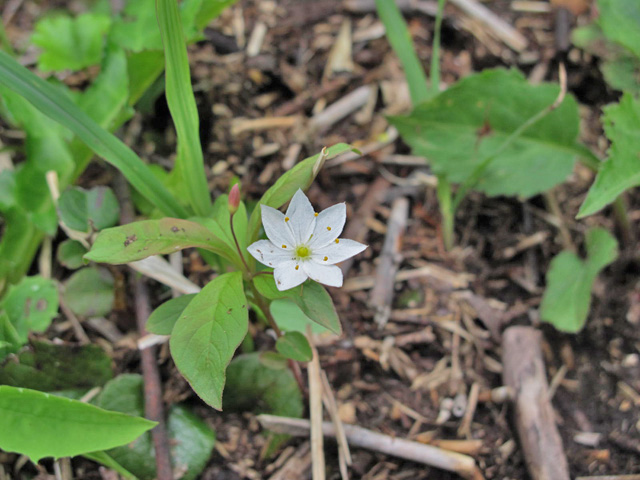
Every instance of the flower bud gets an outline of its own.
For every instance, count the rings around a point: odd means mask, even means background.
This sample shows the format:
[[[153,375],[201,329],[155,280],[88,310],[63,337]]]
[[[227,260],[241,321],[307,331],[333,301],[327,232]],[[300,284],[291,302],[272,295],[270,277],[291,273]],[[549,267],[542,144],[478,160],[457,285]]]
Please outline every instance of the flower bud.
[[[235,214],[239,206],[240,200],[240,195],[239,186],[236,182],[233,186],[229,194],[228,199],[228,208],[231,215]]]

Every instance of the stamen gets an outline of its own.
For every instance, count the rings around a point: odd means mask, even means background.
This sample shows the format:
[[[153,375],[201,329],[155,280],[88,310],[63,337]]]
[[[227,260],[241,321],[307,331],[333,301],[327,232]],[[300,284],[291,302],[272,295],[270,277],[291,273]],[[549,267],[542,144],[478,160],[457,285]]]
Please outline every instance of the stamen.
[[[331,231],[331,227],[328,226],[327,229],[329,231]]]
[[[329,260],[328,259],[328,257],[326,256],[322,259],[325,261]]]
[[[286,249],[288,247],[284,244],[283,243],[282,248]]]
[[[287,222],[291,219],[289,217],[285,217],[285,222]]]
[[[314,215],[316,217],[320,214],[317,212],[315,212]]]
[[[295,270],[298,270],[299,269],[299,265],[296,265],[295,268]]]
[[[335,242],[337,245],[339,243],[339,239],[336,239]]]

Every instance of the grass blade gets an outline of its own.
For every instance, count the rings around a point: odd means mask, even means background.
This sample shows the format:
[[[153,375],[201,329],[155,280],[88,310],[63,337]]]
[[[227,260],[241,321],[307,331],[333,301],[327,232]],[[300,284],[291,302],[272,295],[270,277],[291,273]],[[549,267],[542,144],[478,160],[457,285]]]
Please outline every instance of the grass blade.
[[[97,154],[118,169],[127,179],[131,185],[165,214],[170,216],[187,217],[186,211],[156,177],[151,172],[145,163],[128,147],[116,137],[104,130],[68,98],[60,93],[56,88],[24,68],[4,52],[0,52],[0,83],[21,95],[43,113],[71,130]]]
[[[402,64],[406,75],[412,102],[414,106],[429,98],[426,75],[414,48],[407,26],[398,7],[394,1],[386,0],[376,0],[376,5],[379,16],[384,25],[389,42]]]
[[[197,108],[191,85],[191,81],[185,40],[176,0],[156,0],[156,9],[158,21],[163,41],[165,56],[166,96],[170,112],[174,122],[178,139],[178,158],[176,162],[176,167],[187,187],[190,203],[198,216],[208,216],[212,208],[207,184],[202,151],[199,135],[199,121]]]

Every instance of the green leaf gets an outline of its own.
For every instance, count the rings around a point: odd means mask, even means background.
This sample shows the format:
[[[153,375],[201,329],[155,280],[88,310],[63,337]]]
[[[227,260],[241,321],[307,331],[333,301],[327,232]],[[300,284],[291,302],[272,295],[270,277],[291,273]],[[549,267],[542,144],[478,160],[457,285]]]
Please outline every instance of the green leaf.
[[[86,317],[107,315],[112,309],[115,296],[114,285],[114,280],[110,272],[106,269],[93,267],[88,267],[75,272],[65,283],[63,295],[64,301],[75,314]]]
[[[116,471],[120,475],[125,478],[129,480],[139,480],[134,474],[130,472],[121,465],[108,454],[103,451],[99,451],[95,452],[87,453],[83,454],[84,457],[93,461],[101,464],[112,470]]]
[[[305,336],[298,332],[288,332],[276,340],[276,350],[286,357],[296,361],[307,362],[311,360],[313,356],[311,348]]]
[[[17,352],[23,343],[14,327],[13,327],[8,316],[5,311],[0,311],[0,361],[10,354]]]
[[[84,265],[83,255],[86,255],[87,250],[79,241],[67,239],[58,245],[57,254],[56,256],[59,263],[65,267],[72,270],[80,268]]]
[[[227,384],[225,391],[225,408],[236,410],[248,410],[257,413],[270,413],[276,415],[298,418],[302,416],[303,410],[302,396],[291,371],[286,368],[272,368],[260,361],[261,353],[241,354],[233,360],[228,367]]]
[[[578,219],[595,213],[616,199],[621,193],[630,188],[640,185],[640,100],[634,99],[630,94],[625,94],[619,103],[605,107],[603,118],[605,133],[612,143],[608,153],[608,159],[602,163],[598,173],[578,214]]]
[[[111,24],[111,19],[106,15],[91,13],[86,13],[74,18],[65,15],[61,15],[45,18],[37,22],[32,39],[33,44],[43,49],[38,59],[38,68],[43,71],[81,70],[90,66],[99,64],[102,56],[104,37]]]
[[[68,457],[110,448],[128,443],[153,427],[156,423],[145,419],[107,411],[85,403],[31,390],[0,385],[0,448],[8,452],[14,452],[27,455],[34,463],[45,457]],[[60,432],[64,432],[63,439]]]
[[[203,288],[190,303],[179,318],[173,329],[170,342],[171,353],[177,367],[198,395],[207,403],[217,409],[222,409],[222,395],[225,382],[225,370],[235,351],[242,341],[248,330],[248,311],[242,283],[242,276],[240,272],[221,274]]]
[[[51,322],[58,312],[58,292],[55,284],[52,280],[37,276],[24,278],[19,284],[11,286],[2,302],[3,307],[22,342],[26,342],[29,331],[41,332],[47,329]]]
[[[30,346],[19,353],[16,359],[5,363],[0,369],[0,384],[28,388],[36,390],[50,392],[75,389],[88,389],[103,385],[113,377],[110,357],[99,347],[95,345],[61,345],[44,342],[33,342]]]
[[[313,321],[303,313],[299,306],[292,301],[287,299],[279,299],[271,302],[269,306],[271,313],[280,329],[283,331],[296,331],[304,334],[307,330],[307,326],[311,327],[312,333],[321,334],[329,331],[329,330]]]
[[[261,222],[261,210],[258,204],[263,204],[275,208],[279,208],[292,198],[292,197],[298,189],[306,190],[312,183],[323,164],[317,164],[321,154],[317,154],[300,162],[291,169],[284,173],[264,194],[254,209],[250,218],[247,232],[248,244],[253,243],[257,238],[259,233]],[[331,158],[348,151],[355,151],[349,144],[340,143],[327,148],[325,160]]]
[[[109,187],[99,186],[88,190],[77,187],[72,187],[61,194],[58,204],[58,208],[61,219],[69,228],[82,232],[89,232],[93,230],[101,230],[115,225],[119,222],[120,208],[116,196]]]
[[[189,63],[187,55],[186,45],[176,0],[157,0],[156,5],[158,21],[163,40],[165,56],[165,83],[167,103],[176,129],[178,141],[178,154],[176,166],[185,184],[190,203],[197,215],[205,216],[211,212],[211,204],[199,134],[199,118],[191,82]]]
[[[597,228],[588,232],[586,239],[587,258],[583,261],[570,251],[563,251],[552,260],[547,276],[547,285],[540,309],[541,319],[552,324],[560,331],[575,333],[582,329],[588,316],[593,284],[600,271],[616,259],[618,255],[617,243],[614,237],[605,229]]]
[[[182,249],[194,247],[203,248],[224,255],[225,251],[224,244],[214,233],[194,222],[172,218],[164,218],[159,220],[149,220],[137,222],[118,227],[106,229],[99,233],[90,251],[84,257],[89,260],[114,264],[120,264],[140,260],[153,255],[166,254]]]
[[[16,191],[15,172],[9,169],[0,170],[0,212],[5,212],[16,205]]]
[[[388,0],[376,0],[376,6],[378,14],[384,25],[387,38],[402,65],[406,75],[412,102],[415,106],[428,98],[427,79],[423,68],[414,48],[408,28],[396,3]]]
[[[174,468],[184,473],[182,480],[193,480],[202,472],[212,452],[215,442],[214,432],[198,417],[183,405],[173,405],[169,411],[167,424],[172,450],[172,461]],[[144,410],[144,390],[143,380],[140,375],[125,374],[119,376],[107,384],[96,400],[96,406],[132,415],[142,415]],[[145,434],[129,445],[115,448],[106,452],[111,459],[134,474],[142,480],[153,480],[156,476],[153,444],[149,434]]]
[[[484,169],[478,181],[473,187],[490,195],[516,195],[528,197],[547,190],[565,180],[572,170],[577,153],[576,144],[579,122],[577,103],[568,95],[559,107],[531,126],[505,147],[505,142],[519,127],[553,103],[559,92],[559,86],[546,84],[531,86],[517,70],[490,69],[467,77],[432,99],[419,105],[409,116],[389,118],[415,153],[427,158],[436,174],[445,176],[449,182],[462,183],[471,179],[475,171],[489,158],[497,154]]]
[[[287,299],[295,303],[308,318],[333,332],[337,334],[341,334],[341,326],[340,321],[331,297],[323,286],[313,281],[308,281],[298,287],[282,292],[278,290],[272,275],[257,275],[253,280],[255,286],[260,294],[270,300],[281,299]]]
[[[68,128],[87,144],[94,152],[118,169],[137,190],[167,215],[186,217],[186,212],[177,201],[151,173],[148,168],[134,152],[116,137],[99,126],[67,97],[61,94],[57,89],[35,75],[6,54],[0,51],[0,85],[6,86],[25,98],[40,111],[52,119]]]
[[[149,332],[160,335],[170,335],[176,322],[185,309],[197,294],[187,294],[167,301],[154,310],[147,320],[146,328]]]
[[[606,37],[611,40],[617,42],[633,52],[636,57],[640,57],[640,3],[635,0],[598,0],[599,15],[599,23]]]

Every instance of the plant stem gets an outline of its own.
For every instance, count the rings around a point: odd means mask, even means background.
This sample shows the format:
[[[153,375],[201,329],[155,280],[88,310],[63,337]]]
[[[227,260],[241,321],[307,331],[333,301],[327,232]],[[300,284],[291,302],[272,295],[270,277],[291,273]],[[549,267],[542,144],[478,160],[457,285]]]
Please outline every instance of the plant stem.
[[[260,309],[278,338],[280,338],[283,334],[272,315],[264,297],[260,295],[252,282],[251,285],[252,291],[254,296],[254,300],[256,304]],[[294,376],[302,393],[306,395],[306,389],[302,375],[302,372],[299,363],[288,358],[288,365]]]
[[[233,221],[234,214],[230,214],[230,228],[235,245],[241,260],[245,268],[246,272],[247,275],[251,275],[251,271],[245,259],[236,236]]]
[[[434,96],[438,94],[440,90],[440,55],[441,33],[441,29],[444,7],[447,0],[438,0],[438,8],[435,21],[435,29],[432,49],[431,68],[430,91],[430,96]]]
[[[452,204],[452,200],[451,185],[446,178],[443,176],[438,178],[437,193],[438,201],[442,218],[442,236],[445,249],[448,251],[453,247],[454,239],[454,231],[455,209]]]
[[[613,204],[614,214],[616,222],[620,230],[623,244],[628,247],[634,244],[634,238],[631,222],[629,218],[626,204],[624,194],[618,196]]]

